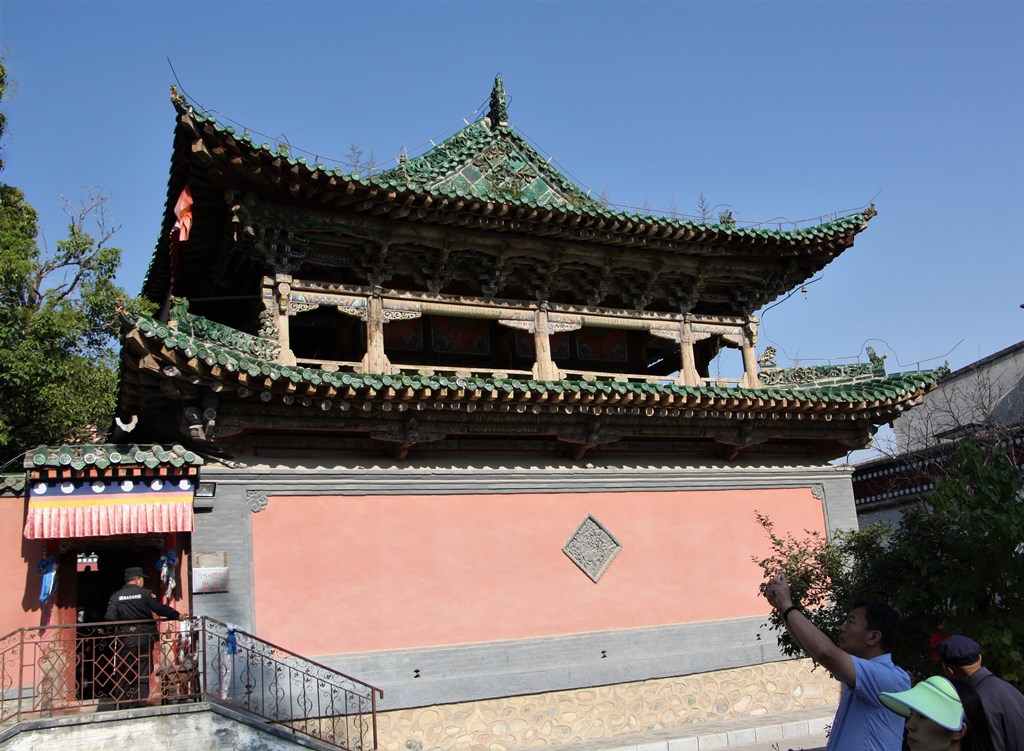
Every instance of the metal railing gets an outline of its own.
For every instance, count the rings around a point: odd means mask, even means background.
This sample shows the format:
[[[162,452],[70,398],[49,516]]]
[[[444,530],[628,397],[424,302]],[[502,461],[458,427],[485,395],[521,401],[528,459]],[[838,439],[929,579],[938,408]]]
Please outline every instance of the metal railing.
[[[196,617],[175,621],[160,621],[154,633],[151,621],[89,623],[20,629],[0,638],[0,726],[25,720],[185,702],[207,701],[234,707],[276,726],[347,751],[369,751],[377,748],[376,707],[381,690],[209,617]]]

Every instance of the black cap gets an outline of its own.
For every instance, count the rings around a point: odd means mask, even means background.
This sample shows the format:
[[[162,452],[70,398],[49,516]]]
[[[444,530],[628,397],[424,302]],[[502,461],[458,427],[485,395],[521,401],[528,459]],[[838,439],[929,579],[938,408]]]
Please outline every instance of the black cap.
[[[124,572],[124,578],[126,582],[132,579],[137,578],[144,578],[143,568],[139,567],[127,567]]]
[[[980,647],[974,640],[962,635],[953,635],[939,643],[936,650],[942,662],[951,666],[965,666],[975,664],[981,657]]]

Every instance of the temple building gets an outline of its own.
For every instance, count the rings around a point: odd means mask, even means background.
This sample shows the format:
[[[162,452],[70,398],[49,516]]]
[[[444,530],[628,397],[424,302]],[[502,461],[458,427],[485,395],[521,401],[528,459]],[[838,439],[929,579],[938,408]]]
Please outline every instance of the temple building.
[[[890,456],[878,456],[858,464],[853,475],[853,487],[860,527],[880,521],[899,525],[906,510],[925,502],[935,487],[935,480],[947,472],[949,462],[963,440],[972,440],[984,445],[999,445],[1019,463],[1024,462],[1024,340],[1011,345],[951,372],[945,367],[938,369],[945,374],[926,396],[919,408],[901,415],[893,424],[895,449]]]
[[[834,702],[835,684],[804,661],[784,660],[767,628],[756,558],[770,551],[759,516],[769,517],[780,531],[829,531],[857,526],[850,470],[828,462],[869,444],[874,431],[920,401],[937,380],[933,372],[886,374],[881,358],[848,366],[781,368],[757,348],[758,310],[804,283],[854,243],[876,212],[871,208],[805,228],[742,227],[727,214],[710,223],[613,210],[561,174],[510,126],[503,83],[496,79],[487,114],[436,146],[375,175],[347,173],[236,131],[172,92],[176,119],[164,222],[142,292],[161,308],[156,316],[125,316],[117,426],[109,446],[30,452],[27,523],[17,528],[28,589],[36,585],[35,553],[121,562],[124,548],[147,551],[147,565],[173,549],[179,562],[178,599],[186,612],[209,615],[384,689],[378,717],[381,749],[528,747]],[[117,480],[165,478],[151,513],[134,527],[103,530],[43,503],[64,482],[86,482],[91,472]],[[69,577],[59,597],[68,614],[97,594]],[[13,612],[4,604],[8,627],[38,623],[38,611]]]

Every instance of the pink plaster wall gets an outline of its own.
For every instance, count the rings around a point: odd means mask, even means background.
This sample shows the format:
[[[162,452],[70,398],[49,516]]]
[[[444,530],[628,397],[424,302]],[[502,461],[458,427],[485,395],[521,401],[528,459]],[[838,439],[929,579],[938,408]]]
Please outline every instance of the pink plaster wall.
[[[0,501],[0,637],[22,627],[37,626],[49,621],[49,605],[45,609],[38,601],[41,585],[41,575],[36,573],[36,567],[45,554],[45,545],[43,541],[24,540],[22,536],[25,520],[25,498],[3,497]]]
[[[512,639],[713,620],[764,614],[768,608],[757,594],[761,575],[751,556],[765,557],[769,551],[767,536],[755,520],[755,510],[771,517],[779,531],[825,530],[822,504],[806,489],[777,490],[493,495],[334,497],[273,497],[265,510],[253,516],[256,629],[260,636],[294,651],[314,655]],[[592,582],[561,550],[587,513],[593,514],[624,547],[598,583]]]

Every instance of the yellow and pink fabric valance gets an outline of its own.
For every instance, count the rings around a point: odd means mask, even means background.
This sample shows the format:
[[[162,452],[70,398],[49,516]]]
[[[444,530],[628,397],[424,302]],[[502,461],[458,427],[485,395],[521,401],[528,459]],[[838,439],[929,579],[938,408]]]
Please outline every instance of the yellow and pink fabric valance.
[[[194,523],[193,510],[194,478],[182,475],[140,479],[96,478],[37,480],[30,485],[27,518],[24,533],[25,539],[49,539],[192,531]]]

